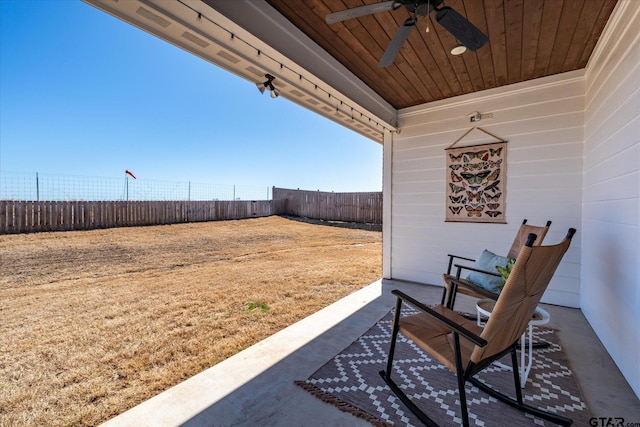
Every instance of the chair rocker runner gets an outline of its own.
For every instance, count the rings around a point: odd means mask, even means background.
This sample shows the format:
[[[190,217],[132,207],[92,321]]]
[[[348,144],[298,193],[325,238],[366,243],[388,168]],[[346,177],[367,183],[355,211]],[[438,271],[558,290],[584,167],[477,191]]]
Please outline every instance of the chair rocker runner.
[[[496,270],[490,271],[481,270],[468,266],[453,263],[455,259],[471,262],[475,262],[475,259],[452,254],[448,254],[449,259],[447,273],[443,274],[444,287],[442,297],[441,304],[453,310],[457,294],[460,293],[477,298],[488,298],[496,300],[499,295],[464,278],[460,277],[463,270],[472,271],[498,277],[501,277]],[[505,258],[516,258],[524,245],[528,236],[533,233],[537,235],[534,245],[541,245],[543,240],[547,233],[552,222],[548,220],[545,226],[536,226],[527,224],[527,219],[524,219]],[[452,275],[452,270],[455,265],[457,269],[456,275]]]
[[[415,343],[454,373],[457,377],[462,418],[464,427],[470,425],[464,385],[467,381],[497,399],[534,416],[565,426],[572,425],[572,420],[563,416],[545,411],[524,403],[520,384],[516,346],[564,254],[568,249],[572,238],[576,230],[571,227],[562,243],[548,246],[532,246],[537,236],[531,233],[516,260],[511,273],[497,300],[493,311],[484,328],[441,304],[430,308],[398,290],[391,291],[397,298],[390,346],[386,370],[380,371],[380,375],[391,389],[418,418],[428,426],[438,425],[413,403],[392,378],[393,360],[397,336],[399,332]],[[515,399],[485,384],[473,377],[506,354],[511,354],[515,391]],[[418,314],[401,317],[401,309],[404,302],[419,310]]]

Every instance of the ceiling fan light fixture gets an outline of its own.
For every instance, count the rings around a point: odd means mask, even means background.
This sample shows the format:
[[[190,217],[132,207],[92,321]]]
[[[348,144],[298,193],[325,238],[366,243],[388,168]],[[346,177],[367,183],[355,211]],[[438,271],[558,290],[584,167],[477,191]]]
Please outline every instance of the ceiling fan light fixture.
[[[411,30],[416,27],[418,18],[427,17],[426,31],[429,32],[429,14],[435,10],[435,20],[460,43],[450,52],[454,55],[460,55],[467,50],[476,51],[489,41],[487,36],[457,11],[447,6],[441,6],[444,0],[388,0],[359,6],[336,12],[330,13],[326,18],[326,22],[330,24],[382,12],[387,12],[402,7],[406,8],[410,15],[398,29],[388,45],[378,64],[380,68],[388,67],[394,62],[402,47],[409,37]]]
[[[467,48],[463,44],[459,43],[457,45],[452,48],[450,52],[451,54],[452,55],[457,56],[461,55],[466,52]]]

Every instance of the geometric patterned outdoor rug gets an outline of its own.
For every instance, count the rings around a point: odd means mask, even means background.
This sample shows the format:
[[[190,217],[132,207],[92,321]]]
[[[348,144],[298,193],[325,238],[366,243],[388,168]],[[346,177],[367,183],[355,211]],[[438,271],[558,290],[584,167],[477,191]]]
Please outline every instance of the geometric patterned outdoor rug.
[[[421,422],[393,393],[379,375],[379,371],[385,369],[391,334],[392,313],[388,313],[373,327],[323,366],[305,381],[295,381],[298,385],[324,401],[364,419],[377,426],[422,426]],[[402,334],[398,334],[393,369],[394,380],[405,393],[431,418],[441,426],[458,426],[462,424],[456,378],[453,373],[433,359],[420,348],[407,340]],[[557,337],[552,329],[534,326],[534,342],[546,341],[552,344],[548,348],[534,349],[533,364],[525,387],[522,391],[525,402],[533,406],[563,415],[574,420],[574,426],[589,426],[589,414]],[[470,425],[479,426],[549,426],[554,424],[517,410],[491,397],[468,382],[466,388]],[[493,387],[511,396],[515,396],[512,371],[495,363],[476,376]],[[502,361],[510,367],[510,356]]]

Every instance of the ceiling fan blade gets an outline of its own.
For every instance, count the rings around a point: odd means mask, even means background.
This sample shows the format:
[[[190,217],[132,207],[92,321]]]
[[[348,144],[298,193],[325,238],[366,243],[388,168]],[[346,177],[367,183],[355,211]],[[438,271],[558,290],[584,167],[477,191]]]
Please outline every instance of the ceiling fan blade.
[[[475,51],[489,41],[487,36],[455,10],[449,7],[444,7],[437,9],[436,21],[447,30],[471,51]]]
[[[410,17],[400,26],[385,52],[378,65],[380,68],[384,68],[392,64],[408,36],[415,26],[417,21],[414,17]]]
[[[391,1],[386,1],[378,3],[366,5],[331,13],[326,18],[327,24],[331,24],[376,13],[386,11],[395,10],[402,5],[393,0]]]

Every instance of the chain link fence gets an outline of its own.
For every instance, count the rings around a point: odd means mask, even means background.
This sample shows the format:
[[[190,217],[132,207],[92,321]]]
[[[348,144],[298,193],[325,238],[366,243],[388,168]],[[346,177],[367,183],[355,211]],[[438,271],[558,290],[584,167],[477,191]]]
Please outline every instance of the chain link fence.
[[[126,174],[121,178],[98,177],[14,172],[0,172],[0,200],[51,201],[206,201],[259,200],[272,200],[272,187],[205,184],[201,183],[135,179]]]

